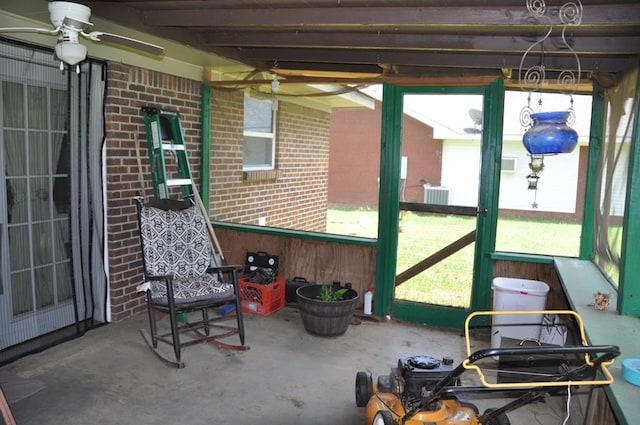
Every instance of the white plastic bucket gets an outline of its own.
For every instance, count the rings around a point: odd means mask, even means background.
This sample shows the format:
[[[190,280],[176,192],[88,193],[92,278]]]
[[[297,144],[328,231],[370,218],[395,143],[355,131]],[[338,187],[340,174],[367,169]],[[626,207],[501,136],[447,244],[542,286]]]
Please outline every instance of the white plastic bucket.
[[[492,282],[493,298],[493,311],[534,311],[545,310],[549,288],[545,282],[524,279],[497,277]],[[516,315],[505,314],[492,316],[491,341],[492,347],[501,347],[501,336],[522,340],[528,338],[539,340],[540,338],[543,319],[543,315],[534,314]]]

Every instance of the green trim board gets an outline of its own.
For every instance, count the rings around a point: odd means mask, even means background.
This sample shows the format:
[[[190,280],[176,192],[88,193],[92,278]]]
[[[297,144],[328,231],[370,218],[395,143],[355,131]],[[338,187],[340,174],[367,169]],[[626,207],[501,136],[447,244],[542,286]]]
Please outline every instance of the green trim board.
[[[604,129],[605,105],[605,98],[603,89],[596,86],[593,91],[592,98],[591,122],[585,188],[583,208],[583,217],[581,230],[580,247],[580,259],[588,260],[593,258],[593,248],[596,204],[595,197],[599,176],[598,168],[600,155],[602,147],[602,141]]]
[[[250,233],[265,234],[293,238],[322,241],[345,244],[374,247],[378,245],[377,239],[324,233],[295,230],[236,223],[217,221],[212,221],[213,228],[218,228],[232,230]]]
[[[405,300],[394,300],[392,316],[402,320],[418,323],[445,328],[460,329],[464,329],[464,324],[470,310],[459,308],[419,303]]]
[[[397,262],[398,225],[399,215],[399,186],[401,162],[401,141],[399,137],[402,123],[402,111],[401,90],[389,84],[383,84],[381,135],[379,203],[378,226],[378,248],[376,262],[376,290],[374,294],[374,314],[381,316],[389,315],[394,294],[395,277]]]
[[[640,415],[640,388],[625,381],[621,374],[621,367],[622,359],[640,357],[640,318],[618,315],[615,310],[617,296],[615,290],[599,269],[590,261],[561,257],[555,257],[554,262],[559,278],[572,309],[582,317],[588,344],[598,345],[603,344],[614,344],[620,347],[622,354],[610,368],[615,381],[604,389],[620,425],[629,425],[636,424]],[[612,293],[611,304],[607,310],[600,311],[591,306],[593,302],[593,293],[598,292]]]
[[[211,141],[211,86],[204,84],[201,88],[201,137],[200,162],[201,166],[200,173],[200,184],[199,191],[207,214],[210,214],[210,189],[209,185],[210,179],[210,163]]]
[[[527,254],[504,252],[495,252],[490,255],[490,257],[493,261],[498,260],[502,260],[507,261],[528,263],[545,264],[554,264],[554,257],[542,255],[532,254]]]
[[[498,213],[500,178],[500,170],[502,150],[504,107],[505,92],[503,80],[498,79],[485,89],[483,103],[483,124],[481,162],[481,170],[478,199],[477,235],[475,247],[473,282],[470,304],[472,310],[489,310],[491,299],[491,284],[493,277],[493,260],[489,257],[495,249]]]

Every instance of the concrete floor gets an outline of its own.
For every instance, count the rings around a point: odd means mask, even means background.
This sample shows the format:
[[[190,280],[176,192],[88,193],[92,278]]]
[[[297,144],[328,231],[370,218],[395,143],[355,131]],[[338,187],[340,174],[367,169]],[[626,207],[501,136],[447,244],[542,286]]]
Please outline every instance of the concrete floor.
[[[159,424],[274,425],[300,423],[311,424],[364,424],[364,409],[356,407],[354,393],[356,371],[370,371],[374,377],[387,374],[400,357],[426,354],[434,357],[453,356],[457,365],[464,357],[464,339],[460,333],[394,321],[381,322],[355,319],[345,335],[334,338],[314,337],[305,332],[296,308],[287,307],[265,317],[245,313],[248,351],[232,353],[202,344],[187,348],[183,356],[186,368],[178,370],[167,367],[153,356],[137,331],[148,326],[145,314],[91,331],[82,337],[12,363],[0,369],[2,373],[41,383],[43,388],[34,394],[12,404],[12,410],[18,425]],[[562,424],[565,414],[562,400],[556,397],[549,401],[526,406],[509,414],[512,424]],[[501,405],[502,400],[490,399],[477,402],[480,409]]]

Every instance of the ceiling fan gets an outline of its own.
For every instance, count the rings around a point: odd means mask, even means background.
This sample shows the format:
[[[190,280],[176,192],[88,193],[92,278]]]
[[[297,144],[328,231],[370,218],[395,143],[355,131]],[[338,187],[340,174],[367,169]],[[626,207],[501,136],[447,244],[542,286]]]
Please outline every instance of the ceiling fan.
[[[108,42],[131,48],[154,55],[161,55],[165,49],[159,46],[127,37],[99,31],[84,32],[94,24],[89,22],[92,10],[88,7],[77,3],[62,1],[53,1],[48,4],[48,8],[54,29],[30,28],[21,27],[11,28],[0,28],[0,33],[31,32],[43,34],[59,35],[55,48],[56,57],[61,61],[60,67],[64,70],[64,63],[73,66],[84,60],[87,54],[87,47],[79,42],[80,35],[90,40]]]

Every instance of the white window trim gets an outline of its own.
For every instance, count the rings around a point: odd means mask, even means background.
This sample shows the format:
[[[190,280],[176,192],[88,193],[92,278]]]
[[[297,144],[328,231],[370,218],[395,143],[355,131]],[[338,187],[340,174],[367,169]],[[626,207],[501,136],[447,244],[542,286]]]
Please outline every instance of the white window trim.
[[[262,138],[271,140],[272,149],[271,150],[271,164],[252,165],[248,166],[243,165],[243,171],[269,170],[275,169],[275,133],[254,132],[250,131],[247,131],[242,134],[245,136]],[[244,147],[244,140],[243,145]]]
[[[269,132],[243,131],[243,137],[255,137],[271,140],[271,153],[270,164],[244,165],[244,159],[243,162],[243,171],[252,171],[275,170],[276,166],[276,119],[277,111],[272,109],[272,123],[271,127],[274,131]],[[243,147],[245,142],[243,141]]]

